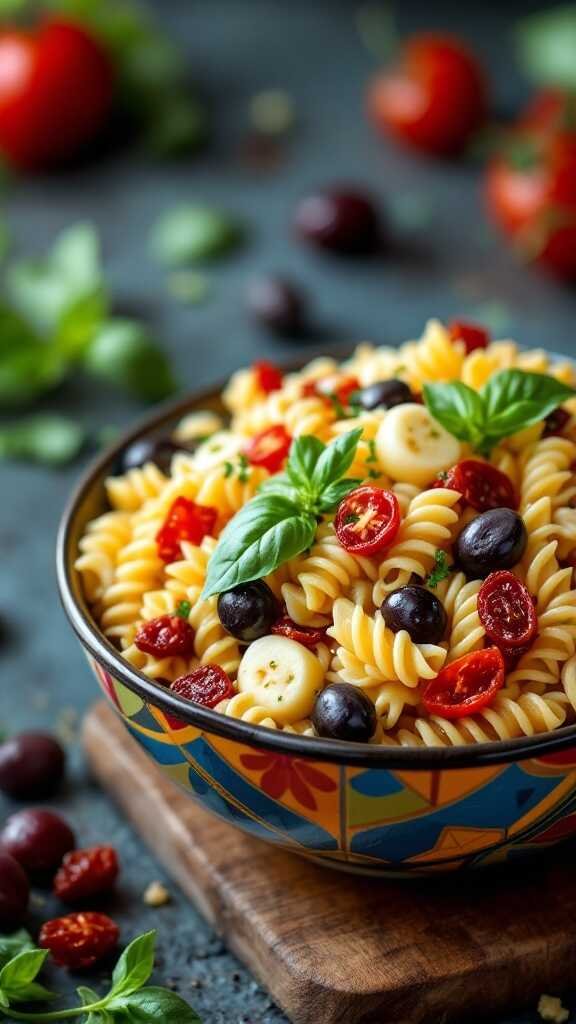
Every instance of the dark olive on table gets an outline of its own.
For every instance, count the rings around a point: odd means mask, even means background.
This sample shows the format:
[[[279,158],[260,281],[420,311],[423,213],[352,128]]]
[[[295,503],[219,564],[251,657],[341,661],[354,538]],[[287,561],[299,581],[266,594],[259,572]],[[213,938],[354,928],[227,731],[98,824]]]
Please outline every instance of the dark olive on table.
[[[0,848],[12,856],[28,874],[35,876],[53,873],[59,867],[64,855],[75,847],[75,837],[67,823],[57,813],[41,808],[34,808],[17,812],[8,817],[0,833]]]
[[[348,683],[335,683],[326,687],[318,696],[312,714],[312,722],[317,733],[321,737],[357,742],[367,743],[375,732],[377,723],[376,711],[373,702],[362,690]]]
[[[0,790],[16,799],[42,799],[51,795],[57,790],[63,778],[65,767],[65,754],[59,742],[47,733],[21,733],[0,744]]]
[[[404,630],[408,632],[412,641],[419,644],[439,644],[443,638],[447,627],[447,614],[441,601],[432,593],[421,586],[407,585],[388,594],[381,607],[381,612],[387,627],[395,633]]]
[[[221,623],[227,631],[243,643],[249,643],[269,633],[272,626],[281,616],[281,608],[275,596],[267,584],[260,580],[256,580],[238,586],[219,595],[218,602],[218,613]]]
[[[497,508],[481,513],[465,527],[457,538],[454,551],[456,564],[471,579],[485,579],[491,572],[502,569],[512,569],[523,557],[527,543],[527,531],[522,517],[516,512],[508,508]]]
[[[25,917],[28,906],[30,890],[28,879],[22,867],[12,856],[0,850],[0,931],[10,932],[20,927]]]
[[[353,393],[351,401],[367,411],[379,408],[390,409],[398,405],[415,402],[415,396],[407,384],[399,379],[389,379],[371,384]]]
[[[318,247],[346,254],[369,254],[378,249],[382,241],[382,228],[379,215],[371,199],[360,192],[354,190],[326,189],[310,195],[301,200],[296,209],[295,222],[296,230],[303,239]]]
[[[276,334],[282,335],[301,334],[305,324],[305,300],[303,295],[295,285],[283,278],[273,275],[264,275],[252,280],[249,284],[246,296],[247,309],[254,319]]]
[[[125,449],[120,456],[116,472],[119,474],[127,472],[132,469],[140,467],[150,462],[154,463],[162,472],[169,473],[171,462],[174,455],[185,450],[182,444],[178,445],[169,438],[163,438],[142,438],[135,441]]]

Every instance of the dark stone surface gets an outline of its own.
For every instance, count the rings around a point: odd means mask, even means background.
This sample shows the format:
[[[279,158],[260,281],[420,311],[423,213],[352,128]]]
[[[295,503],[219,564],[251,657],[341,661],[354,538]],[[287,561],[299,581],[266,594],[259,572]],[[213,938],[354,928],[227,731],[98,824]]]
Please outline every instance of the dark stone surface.
[[[291,274],[309,290],[317,327],[315,341],[327,347],[366,338],[391,344],[419,334],[428,315],[497,315],[503,331],[528,345],[572,352],[576,293],[520,266],[493,235],[483,216],[480,169],[472,164],[448,165],[415,158],[375,138],[361,113],[363,85],[377,64],[358,38],[356,27],[358,4],[332,0],[156,0],[158,14],[186,48],[194,75],[202,84],[213,108],[214,136],[211,146],[195,159],[172,165],[154,165],[137,153],[119,153],[72,173],[17,182],[7,201],[8,218],[23,251],[43,250],[57,230],[82,217],[95,221],[101,231],[108,273],[119,307],[146,316],[170,350],[187,389],[208,383],[259,355],[289,359],[306,346],[274,341],[259,333],[241,310],[247,277],[261,271]],[[3,463],[0,467],[0,623],[0,719],[5,730],[44,725],[77,733],[77,718],[95,696],[94,683],[58,606],[53,568],[55,531],[62,507],[80,467],[58,472]],[[149,927],[159,928],[159,979],[173,979],[194,1002],[207,1024],[277,1024],[284,1019],[175,890],[172,905],[155,912],[144,907],[140,896],[149,880],[164,876],[108,800],[88,779],[74,743],[68,793],[53,803],[66,811],[83,842],[111,841],[119,848],[124,866],[121,893],[115,906],[125,939]],[[203,306],[187,307],[168,297],[164,275],[147,255],[146,242],[151,223],[162,210],[186,199],[213,201],[244,217],[250,228],[250,241],[238,255],[209,270],[212,294]],[[293,241],[289,227],[295,199],[311,186],[344,181],[367,186],[389,209],[397,244],[387,257],[362,264],[322,258]],[[524,88],[513,68],[509,28],[519,11],[543,6],[538,3],[483,5],[405,0],[399,13],[400,29],[447,26],[470,37],[493,74],[497,109],[513,110]],[[288,90],[295,103],[299,125],[283,161],[274,173],[257,173],[239,156],[248,126],[247,103],[255,92],[272,86]],[[77,415],[91,427],[128,424],[141,411],[137,405],[79,380],[43,406]],[[58,908],[37,906],[37,918]]]

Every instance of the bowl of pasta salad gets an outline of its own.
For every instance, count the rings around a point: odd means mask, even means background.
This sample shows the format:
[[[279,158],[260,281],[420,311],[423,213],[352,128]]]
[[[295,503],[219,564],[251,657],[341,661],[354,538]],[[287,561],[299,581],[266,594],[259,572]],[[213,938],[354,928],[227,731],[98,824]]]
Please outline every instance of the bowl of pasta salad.
[[[234,374],[225,386],[158,410],[95,463],[81,482],[64,515],[58,543],[58,572],[63,605],[107,699],[158,767],[206,807],[256,837],[339,868],[380,874],[409,875],[502,861],[555,843],[576,831],[576,368],[572,362],[491,338],[475,324],[429,321],[420,339],[392,348],[362,344],[342,363],[327,355],[288,372],[264,360]]]

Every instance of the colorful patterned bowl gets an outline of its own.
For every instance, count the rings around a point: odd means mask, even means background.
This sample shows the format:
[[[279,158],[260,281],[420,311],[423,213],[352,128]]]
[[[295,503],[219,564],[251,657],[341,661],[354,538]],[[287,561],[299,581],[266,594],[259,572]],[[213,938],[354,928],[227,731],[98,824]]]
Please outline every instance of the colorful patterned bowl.
[[[256,837],[334,867],[380,875],[413,875],[497,863],[552,845],[576,832],[576,725],[541,736],[460,748],[415,749],[385,748],[299,737],[227,718],[170,693],[122,661],[116,649],[102,636],[88,610],[74,565],[79,540],[87,521],[105,509],[104,481],[121,449],[137,438],[164,431],[187,412],[200,407],[221,411],[217,392],[209,392],[162,409],[124,437],[88,470],[65,511],[58,538],[58,575],[62,601],[71,624],[87,654],[104,695],[123,720],[129,732],[163,771],[209,810]]]

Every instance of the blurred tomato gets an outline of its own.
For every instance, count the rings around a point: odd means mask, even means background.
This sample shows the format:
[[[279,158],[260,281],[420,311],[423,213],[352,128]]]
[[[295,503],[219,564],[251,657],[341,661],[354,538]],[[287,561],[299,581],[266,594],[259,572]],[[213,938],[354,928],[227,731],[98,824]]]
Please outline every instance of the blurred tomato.
[[[550,135],[557,132],[576,132],[576,93],[551,88],[539,92],[534,96],[521,116],[519,123],[520,127],[537,135],[539,134]]]
[[[461,151],[484,118],[486,106],[485,78],[477,60],[457,38],[438,34],[422,34],[411,37],[404,48],[399,64],[378,76],[371,85],[368,96],[368,108],[376,127],[384,133],[389,132],[402,141],[420,149],[439,155],[449,155]]]
[[[569,279],[576,279],[576,134],[561,133],[536,135],[532,133],[518,132],[505,151],[493,160],[488,167],[486,187],[488,205],[494,219],[511,239],[524,260],[541,264],[558,276]]]
[[[78,24],[64,19],[52,18],[45,21],[34,32],[8,28],[0,33],[0,150],[15,166],[25,169],[34,169],[51,165],[71,156],[100,129],[110,109],[113,91],[113,69],[109,57],[99,42]]]

